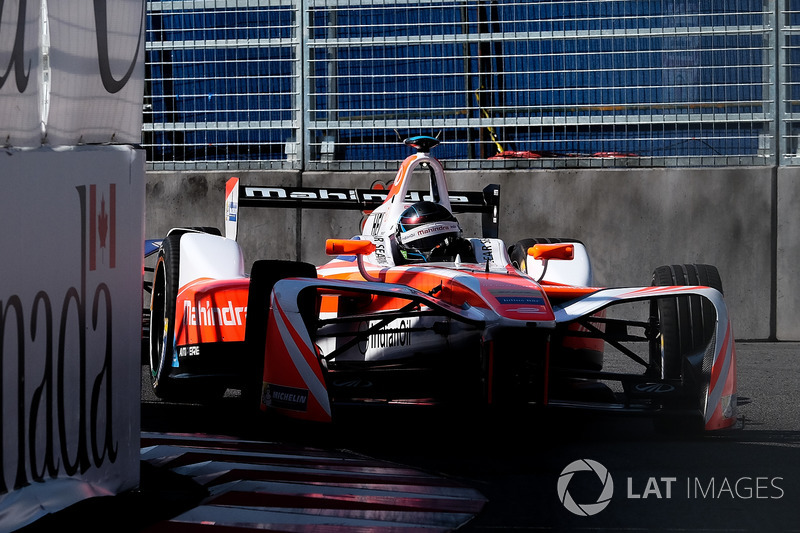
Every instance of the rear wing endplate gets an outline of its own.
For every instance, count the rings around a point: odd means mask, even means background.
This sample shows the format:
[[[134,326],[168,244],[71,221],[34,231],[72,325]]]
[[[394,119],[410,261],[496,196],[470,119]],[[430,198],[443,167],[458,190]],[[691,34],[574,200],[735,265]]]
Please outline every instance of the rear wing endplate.
[[[229,178],[226,187],[225,229],[227,239],[237,239],[239,207],[262,207],[316,209],[337,209],[356,210],[364,212],[373,210],[382,204],[388,196],[389,190],[363,189],[263,186],[239,185],[239,178]],[[497,238],[499,225],[499,203],[500,185],[490,184],[481,191],[451,191],[449,195],[452,210],[456,213],[482,213],[482,229],[484,238]],[[430,191],[415,191],[407,193],[406,201],[411,202],[430,200]]]

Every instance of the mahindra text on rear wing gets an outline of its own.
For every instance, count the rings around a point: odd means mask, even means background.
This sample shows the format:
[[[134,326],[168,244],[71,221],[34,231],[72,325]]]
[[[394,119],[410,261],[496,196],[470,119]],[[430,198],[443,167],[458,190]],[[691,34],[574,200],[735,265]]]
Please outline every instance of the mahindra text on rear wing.
[[[384,202],[390,194],[388,190],[368,189],[327,188],[241,185],[238,178],[232,176],[226,184],[225,229],[227,238],[236,239],[239,207],[258,207],[320,209],[335,209],[356,210],[366,212],[373,210]],[[500,190],[499,185],[490,184],[481,191],[453,191],[448,195],[454,213],[480,213],[482,217],[482,225],[483,237],[494,238],[498,237]],[[410,203],[431,199],[430,191],[414,190],[407,193],[405,200]]]

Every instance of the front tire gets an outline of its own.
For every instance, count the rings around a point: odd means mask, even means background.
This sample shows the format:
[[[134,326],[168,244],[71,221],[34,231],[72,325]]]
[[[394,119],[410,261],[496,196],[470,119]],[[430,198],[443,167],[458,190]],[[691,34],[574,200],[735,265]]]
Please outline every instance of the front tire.
[[[701,296],[682,296],[673,298],[659,298],[651,304],[651,320],[658,322],[660,333],[650,346],[650,372],[663,379],[680,379],[685,387],[692,389],[701,387],[700,373],[703,362],[692,362],[690,358],[703,357],[702,350],[710,341],[714,333],[716,322],[716,312],[712,304]],[[723,293],[720,275],[716,267],[702,264],[664,265],[655,269],[652,279],[652,286],[687,286],[698,285],[711,287]],[[684,407],[698,407],[698,414],[687,418],[668,414],[654,420],[655,430],[663,434],[677,434],[689,436],[700,434],[704,428],[704,421],[698,405],[692,403]],[[698,394],[697,401],[702,401]]]
[[[660,324],[660,341],[651,351],[651,363],[660,368],[660,377],[668,379],[681,377],[684,356],[694,353],[708,343],[714,331],[716,320],[716,313],[713,305],[701,296],[683,296],[674,298],[660,298],[653,303],[652,312]],[[723,292],[720,275],[716,267],[703,264],[686,264],[661,266],[655,269],[652,279],[652,286],[684,286],[697,285],[708,286]]]

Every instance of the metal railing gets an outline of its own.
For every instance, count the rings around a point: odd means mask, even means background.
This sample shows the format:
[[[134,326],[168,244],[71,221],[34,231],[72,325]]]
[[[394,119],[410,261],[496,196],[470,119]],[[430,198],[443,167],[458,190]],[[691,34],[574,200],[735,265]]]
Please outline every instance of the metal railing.
[[[146,98],[143,143],[153,170],[278,168],[319,170],[393,168],[408,152],[398,140],[414,134],[437,135],[443,142],[436,154],[454,168],[609,166],[695,166],[795,164],[798,157],[798,87],[800,28],[794,0],[658,1],[606,0],[417,0],[187,0],[148,2]]]

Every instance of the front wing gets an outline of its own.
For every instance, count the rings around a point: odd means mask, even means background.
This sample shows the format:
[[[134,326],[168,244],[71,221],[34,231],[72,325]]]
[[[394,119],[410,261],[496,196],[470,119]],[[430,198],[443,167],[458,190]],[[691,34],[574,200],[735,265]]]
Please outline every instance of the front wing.
[[[482,331],[485,326],[485,315],[476,309],[462,309],[451,306],[415,289],[399,285],[352,281],[297,279],[282,280],[276,283],[271,296],[271,311],[268,318],[263,382],[262,409],[276,409],[291,417],[328,422],[333,418],[330,390],[329,367],[334,362],[336,351],[326,358],[320,351],[318,334],[322,327],[337,319],[324,320],[316,306],[316,298],[308,298],[308,293],[346,294],[352,297],[361,296],[371,301],[380,299],[388,306],[384,312],[367,316],[351,315],[346,320],[356,323],[386,316],[386,320],[422,314],[434,315],[465,324],[477,331]],[[345,342],[337,351],[342,352],[349,343]]]
[[[705,430],[713,430],[731,427],[736,421],[737,385],[735,342],[729,315],[722,294],[714,288],[699,286],[655,286],[651,287],[603,289],[583,298],[554,307],[557,322],[564,323],[575,322],[594,315],[600,311],[626,302],[651,301],[658,298],[696,296],[704,298],[713,305],[716,316],[713,335],[708,343],[696,357],[702,357],[702,368],[703,378],[700,384],[701,408]]]
[[[549,359],[556,355],[555,343],[563,341],[564,336],[599,338],[623,350],[620,341],[634,339],[630,334],[618,335],[620,322],[626,327],[641,326],[647,322],[625,319],[600,319],[608,328],[594,328],[590,323],[616,306],[630,302],[689,295],[705,298],[714,306],[717,318],[712,339],[698,356],[701,380],[690,393],[700,398],[697,405],[706,430],[730,427],[736,416],[736,370],[734,341],[726,307],[719,291],[705,287],[655,287],[604,289],[554,307],[556,321],[539,323],[507,320],[488,309],[454,307],[422,292],[401,285],[337,280],[290,279],[277,282],[271,298],[271,310],[268,320],[261,409],[274,410],[295,418],[331,422],[341,396],[336,393],[332,377],[342,366],[335,363],[371,335],[402,339],[392,325],[405,318],[417,320],[416,335],[440,338],[438,352],[454,352],[448,356],[434,357],[437,350],[421,351],[421,341],[402,353],[408,358],[347,364],[346,382],[354,386],[368,381],[374,386],[361,396],[365,402],[403,400],[401,388],[415,389],[426,380],[427,372],[440,372],[429,383],[444,383],[455,380],[472,380],[476,383],[458,390],[474,392],[485,403],[502,405],[498,399],[514,398],[524,403],[592,409],[654,412],[666,409],[660,393],[677,382],[642,374],[627,377],[611,372],[559,367],[559,361]],[[562,400],[553,395],[556,380],[562,377],[587,381],[618,378],[630,388],[630,383],[636,384],[638,397],[647,401],[638,404],[625,400],[615,404]],[[360,295],[372,302],[367,314],[327,317],[319,305],[320,295],[338,294]],[[500,361],[511,359],[510,352],[521,346],[527,349],[523,362],[515,353],[514,380],[500,381]],[[327,331],[338,331],[346,324],[356,324],[349,335],[341,333],[334,350],[324,349]],[[408,395],[423,403],[421,398],[436,397],[436,390]],[[508,394],[504,388],[519,386],[529,389],[520,394]],[[648,341],[646,334],[635,340]],[[394,380],[378,381],[392,375]]]

